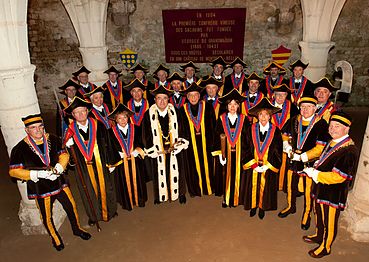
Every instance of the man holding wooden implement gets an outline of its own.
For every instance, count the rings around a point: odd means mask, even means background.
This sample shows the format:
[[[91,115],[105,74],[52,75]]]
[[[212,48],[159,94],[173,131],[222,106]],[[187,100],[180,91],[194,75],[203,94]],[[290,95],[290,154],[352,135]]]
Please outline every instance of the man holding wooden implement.
[[[92,107],[91,103],[85,101],[76,96],[72,102],[65,110],[66,113],[71,114],[75,120],[69,126],[65,139],[66,145],[70,150],[76,164],[77,178],[77,183],[89,220],[89,225],[96,225],[99,231],[98,221],[108,221],[116,215],[117,206],[114,183],[114,177],[110,174],[114,169],[114,167],[108,169],[107,165],[117,163],[119,159],[118,153],[111,150],[109,135],[107,130],[103,124],[95,119],[88,117],[88,110]]]
[[[27,182],[28,199],[35,199],[42,221],[51,238],[53,245],[58,252],[64,249],[64,244],[54,224],[52,214],[53,204],[56,199],[61,203],[69,218],[72,228],[73,234],[85,240],[89,239],[91,235],[82,229],[79,222],[75,201],[63,174],[69,159],[69,155],[61,146],[61,142],[56,136],[45,133],[43,121],[40,114],[36,114],[22,118],[27,136],[18,143],[12,150],[10,160],[10,166],[9,175],[14,178]]]

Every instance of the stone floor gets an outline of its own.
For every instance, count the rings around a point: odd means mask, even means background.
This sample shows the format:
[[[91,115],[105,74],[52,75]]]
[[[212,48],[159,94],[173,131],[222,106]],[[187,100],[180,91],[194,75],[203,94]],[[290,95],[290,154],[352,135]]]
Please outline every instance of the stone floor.
[[[119,209],[119,216],[107,223],[101,223],[102,231],[98,233],[95,228],[89,228],[85,226],[93,236],[91,240],[84,241],[73,236],[67,220],[59,230],[64,240],[66,247],[61,253],[54,250],[47,235],[23,236],[20,230],[20,223],[17,215],[20,199],[16,186],[8,179],[7,168],[8,159],[3,141],[0,139],[0,155],[3,160],[0,164],[0,204],[1,208],[0,217],[0,261],[111,261],[115,260],[126,261],[283,261],[312,261],[307,252],[315,246],[304,243],[300,238],[306,233],[299,228],[302,200],[298,198],[298,213],[284,219],[277,218],[277,211],[267,212],[265,218],[261,221],[257,217],[251,218],[241,207],[221,209],[221,199],[213,196],[209,196],[201,198],[188,198],[187,205],[181,205],[177,202],[158,205],[153,205],[151,183],[148,184],[149,194],[150,199],[145,208],[137,208],[130,212]],[[369,251],[369,243],[361,243],[353,241],[345,229],[342,222],[330,256],[322,259],[324,261],[368,261]],[[355,109],[355,127],[352,133],[357,142],[362,138],[369,109]],[[75,194],[82,224],[86,225],[87,219],[73,181],[74,174],[71,174],[72,184],[72,189]],[[285,203],[284,195],[279,193],[279,209],[283,208]],[[313,232],[312,228],[308,232]]]

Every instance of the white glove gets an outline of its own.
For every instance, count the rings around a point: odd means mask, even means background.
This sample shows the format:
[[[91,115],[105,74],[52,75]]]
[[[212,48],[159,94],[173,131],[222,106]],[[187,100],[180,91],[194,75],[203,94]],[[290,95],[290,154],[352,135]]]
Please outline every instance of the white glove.
[[[57,179],[59,176],[60,175],[52,174],[49,176],[45,178],[52,181],[53,181]]]
[[[289,156],[292,152],[292,147],[289,143],[288,141],[283,141],[283,152],[287,153]]]
[[[307,174],[307,176],[311,177],[313,172],[314,168],[310,167],[307,167],[303,169],[303,172]]]
[[[61,164],[57,163],[54,168],[54,173],[58,174],[62,174],[64,170],[63,166]]]
[[[293,153],[292,158],[291,160],[294,161],[301,161],[301,155],[299,154]]]
[[[115,169],[117,167],[109,167],[109,172],[112,173]]]
[[[134,156],[132,157],[136,157],[135,158],[139,155],[139,152],[136,150],[135,150],[130,154]]]
[[[305,163],[309,161],[308,157],[306,152],[304,153],[302,153],[301,156],[301,161]]]
[[[264,165],[260,167],[262,171],[262,173],[267,171],[269,168],[267,165]]]
[[[176,144],[174,145],[174,149],[171,153],[175,155],[176,155],[182,151],[184,149],[185,145],[182,143],[178,144]]]
[[[38,182],[39,180],[39,178],[45,178],[49,177],[52,173],[52,171],[42,170],[30,170],[30,179],[34,182]]]
[[[146,150],[146,149],[144,150],[146,155],[151,158],[157,158],[159,156],[156,149],[152,149]]]
[[[262,166],[256,166],[258,167],[254,168],[254,172],[255,171],[259,173],[263,173],[263,171]]]
[[[68,141],[66,143],[66,147],[69,148],[74,144],[73,138],[72,138],[68,139]]]
[[[314,168],[309,167],[307,168],[306,168],[303,170],[307,175],[313,179],[315,183],[318,183],[318,178],[319,170],[318,170]]]
[[[188,148],[189,142],[189,141],[183,138],[179,138],[178,141],[182,142],[181,143],[179,143],[178,147],[179,145],[182,149],[180,150],[186,149]]]
[[[120,156],[121,159],[123,159],[125,155],[123,152],[118,152]]]
[[[226,158],[223,159],[222,155],[219,155],[219,160],[222,166],[224,166],[226,164],[227,160]]]
[[[170,152],[174,155],[176,155],[182,151],[182,148],[178,148],[180,147],[176,148],[172,151]]]

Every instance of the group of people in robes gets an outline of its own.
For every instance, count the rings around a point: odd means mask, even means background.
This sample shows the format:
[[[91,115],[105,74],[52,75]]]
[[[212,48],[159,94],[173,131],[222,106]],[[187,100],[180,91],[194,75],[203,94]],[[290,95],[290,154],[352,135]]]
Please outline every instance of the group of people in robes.
[[[135,206],[144,207],[148,199],[147,182],[152,181],[154,204],[178,200],[182,204],[186,203],[186,193],[191,197],[213,195],[222,197],[221,207],[236,207],[240,205],[253,217],[257,214],[260,219],[264,219],[266,211],[278,210],[277,191],[286,192],[286,207],[279,212],[278,217],[284,218],[296,212],[296,197],[304,195],[304,208],[301,221],[301,229],[309,230],[312,210],[318,215],[317,235],[303,237],[304,242],[320,244],[309,253],[312,257],[322,257],[329,254],[332,243],[336,234],[339,211],[343,210],[350,182],[354,176],[354,167],[357,156],[353,142],[349,139],[348,132],[352,120],[347,114],[336,108],[329,98],[336,89],[329,79],[325,77],[314,83],[304,76],[304,70],[308,65],[299,60],[290,65],[291,77],[285,77],[286,69],[272,60],[264,69],[265,79],[255,72],[245,75],[246,63],[239,58],[229,63],[219,57],[210,62],[212,73],[201,78],[195,75],[200,70],[192,61],[180,66],[183,73],[175,72],[171,74],[169,68],[162,64],[154,71],[155,85],[146,78],[147,69],[139,64],[131,68],[132,80],[126,84],[119,80],[120,72],[113,66],[105,71],[110,79],[100,88],[88,81],[89,70],[84,67],[73,73],[73,77],[59,88],[66,97],[59,101],[58,120],[58,134],[72,157],[77,178],[77,184],[90,224],[99,226],[99,221],[108,221],[117,215],[117,203],[127,210],[132,210]],[[342,131],[345,143],[332,140],[340,139],[334,129]],[[331,222],[327,223],[327,215],[335,217],[336,224]],[[225,77],[224,70],[231,67],[232,73]],[[346,145],[350,147],[349,154],[340,153],[347,149]]]

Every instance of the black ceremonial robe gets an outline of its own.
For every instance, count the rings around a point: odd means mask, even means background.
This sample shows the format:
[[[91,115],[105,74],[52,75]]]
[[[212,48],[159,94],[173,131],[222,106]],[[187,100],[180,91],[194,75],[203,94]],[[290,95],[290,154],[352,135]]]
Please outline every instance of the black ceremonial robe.
[[[104,125],[100,122],[92,118],[88,118],[88,128],[87,133],[79,129],[77,124],[74,120],[70,125],[66,137],[66,142],[72,136],[74,143],[71,148],[75,153],[76,157],[77,184],[87,215],[91,221],[107,221],[116,214],[117,206],[114,182],[114,175],[110,173],[107,165],[115,163],[119,160],[116,152],[112,149],[108,132]],[[88,198],[90,198],[93,207],[92,211]],[[82,174],[82,180],[80,176]]]
[[[124,96],[123,90],[123,86],[126,84],[117,78],[116,84],[114,87],[109,80],[102,86],[105,90],[103,96],[104,94],[104,99],[103,97],[104,102],[108,107],[110,112],[112,112],[119,103],[123,103],[123,94]]]
[[[246,140],[246,154],[243,165],[244,172],[241,179],[241,184],[240,203],[243,204],[245,209],[248,210],[255,208],[259,208],[265,210],[277,210],[277,205],[278,177],[278,172],[281,164],[282,156],[282,139],[280,131],[276,126],[269,123],[269,130],[263,134],[260,131],[260,123],[254,123],[248,130],[248,136]],[[263,173],[259,173],[254,170],[255,167],[265,165],[269,167],[269,169]]]
[[[189,142],[189,146],[187,150],[187,157],[188,171],[186,179],[188,191],[191,196],[195,196],[210,195],[214,193],[212,188],[214,181],[214,168],[213,159],[211,154],[214,136],[214,130],[216,122],[213,106],[203,100],[194,106],[187,102],[180,110],[182,115],[183,123],[183,128],[186,132],[186,138]]]
[[[247,130],[250,125],[245,115],[239,114],[234,124],[232,124],[228,118],[227,113],[223,113],[217,121],[212,155],[215,157],[217,174],[216,173],[215,189],[217,195],[223,195],[223,205],[231,207],[239,206],[239,197],[242,168],[242,162],[244,162],[246,151]],[[225,154],[227,161],[225,165],[221,166],[218,159],[221,152],[221,142],[220,135],[224,133],[226,137]],[[217,192],[221,189],[221,193]]]
[[[177,162],[176,168],[174,168],[170,160],[172,159],[172,153],[169,152],[176,142],[172,134],[174,127],[178,132],[178,138],[184,138],[183,124],[182,123],[179,111],[169,103],[167,114],[163,117],[158,115],[155,103],[145,114],[142,125],[142,135],[144,148],[148,152],[155,152],[159,155],[154,158],[150,158],[152,167],[153,177],[154,201],[157,203],[167,201],[175,201],[178,197],[186,195],[186,183],[185,179],[186,173],[186,154],[183,149],[180,153],[175,155]],[[173,116],[176,116],[177,121],[173,121]],[[160,169],[159,165],[160,163],[164,163]],[[159,146],[157,141],[161,141]],[[178,172],[178,176],[173,174]],[[161,123],[157,125],[154,123]]]
[[[130,210],[135,206],[144,206],[147,199],[147,193],[144,172],[143,160],[138,157],[134,157],[131,153],[138,147],[142,147],[142,145],[138,144],[136,138],[142,134],[136,134],[134,124],[128,122],[128,130],[126,135],[119,129],[117,125],[114,126],[109,130],[112,141],[113,150],[117,152],[124,152],[124,157],[114,171],[115,182],[117,198],[117,202],[121,205],[123,209]]]

